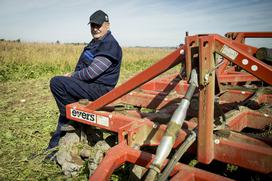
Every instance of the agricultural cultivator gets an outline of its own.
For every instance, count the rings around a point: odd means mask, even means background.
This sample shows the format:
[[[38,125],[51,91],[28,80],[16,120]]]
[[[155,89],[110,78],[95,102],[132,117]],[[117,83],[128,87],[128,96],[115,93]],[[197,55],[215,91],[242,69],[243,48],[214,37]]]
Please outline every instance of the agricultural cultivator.
[[[214,160],[227,164],[232,165],[266,175],[272,174],[272,138],[271,134],[272,124],[272,54],[271,49],[263,47],[259,48],[245,44],[245,38],[272,38],[272,32],[228,32],[225,37],[215,34],[207,34],[190,36],[186,35],[184,44],[167,56],[129,80],[93,102],[83,100],[66,106],[66,114],[69,119],[83,124],[76,130],[81,142],[90,143],[90,134],[96,134],[93,138],[102,132],[102,141],[112,141],[106,146],[97,146],[99,141],[94,144],[100,151],[101,158],[89,158],[93,161],[89,164],[90,172],[90,180],[108,180],[116,169],[125,164],[132,164],[130,179],[147,180],[230,180],[230,178],[182,163],[185,154],[195,155],[197,162],[207,166]],[[161,76],[161,74],[178,65],[181,65],[181,70],[175,74]]]

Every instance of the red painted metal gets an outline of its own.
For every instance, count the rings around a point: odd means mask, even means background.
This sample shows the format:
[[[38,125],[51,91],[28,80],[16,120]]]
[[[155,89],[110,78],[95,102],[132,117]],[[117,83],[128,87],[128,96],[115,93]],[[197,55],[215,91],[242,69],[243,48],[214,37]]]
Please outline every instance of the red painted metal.
[[[227,119],[226,124],[229,128],[229,129],[237,131],[241,131],[245,128],[250,127],[248,128],[260,129],[264,129],[266,125],[268,125],[272,123],[271,116],[268,115],[268,114],[255,111],[245,108],[243,109],[245,110],[241,110],[231,111],[233,112],[233,116]]]
[[[214,61],[212,49],[214,45],[214,37],[202,36],[194,41],[199,41],[199,81],[200,85],[199,100],[199,110],[198,117],[198,128],[199,126],[198,135],[198,146],[197,155],[199,161],[208,164],[213,160],[214,156],[213,149],[214,151],[213,144],[213,125],[214,107],[215,75],[215,71],[210,72],[214,67]]]
[[[270,112],[248,109],[244,104],[248,99],[259,105],[264,104],[272,104],[271,88],[255,95],[252,91],[244,90],[233,90],[228,86],[224,86],[220,93],[215,96],[215,86],[221,87],[222,83],[236,83],[260,80],[272,85],[272,68],[252,56],[257,48],[243,44],[246,37],[272,37],[272,33],[252,33],[246,32],[235,35],[229,34],[228,38],[237,37],[232,40],[216,35],[198,35],[185,37],[185,45],[146,70],[142,72],[104,96],[86,106],[75,103],[66,106],[66,112],[68,119],[94,126],[117,133],[119,144],[111,149],[107,154],[91,179],[101,180],[108,179],[114,170],[124,163],[129,162],[148,168],[154,156],[145,152],[133,149],[133,146],[158,146],[166,128],[163,123],[169,120],[188,88],[187,80],[181,80],[180,73],[166,76],[150,81],[150,80],[174,66],[183,61],[180,55],[180,51],[185,50],[186,54],[185,64],[186,68],[186,77],[190,77],[191,68],[198,68],[200,86],[195,98],[198,97],[198,101],[192,111],[188,110],[188,117],[179,133],[174,145],[174,149],[182,143],[190,130],[198,127],[197,150],[191,148],[190,150],[197,153],[198,161],[207,164],[213,160],[217,160],[267,174],[272,172],[272,152],[271,141],[241,132],[246,128],[263,129],[268,125],[272,125],[272,116]],[[220,180],[226,178],[178,163],[171,176],[171,180]],[[218,104],[221,108],[226,120],[222,125],[216,125],[215,120],[217,113],[214,104],[216,96]],[[94,115],[95,121],[90,121],[72,115],[72,110],[82,111]],[[214,59],[214,52],[223,56],[224,63],[216,70],[218,62]],[[131,110],[123,109],[117,110],[116,104],[121,105],[133,105],[137,108]],[[148,113],[141,112],[139,108],[149,108],[157,111]],[[248,72],[237,71],[238,66]]]
[[[272,84],[272,68],[271,66],[264,63],[241,49],[236,45],[232,44],[232,42],[231,41],[221,37],[217,35],[214,35],[216,41],[215,42],[215,51],[226,58],[230,61],[234,63],[253,75],[269,84]],[[229,51],[228,56],[225,52],[226,52]],[[233,55],[234,52],[237,55]]]
[[[252,56],[256,53],[257,49],[258,48],[248,45],[244,44],[246,38],[272,38],[272,32],[231,32],[226,34],[226,37],[230,39],[231,41],[232,39],[231,44],[243,51],[248,55]],[[241,82],[260,81],[259,79],[252,75],[244,72],[240,72],[238,67],[234,68],[227,59],[224,59],[224,66],[221,66],[217,71],[218,77],[220,82],[224,82],[226,83],[230,82],[235,83]]]
[[[152,154],[134,149],[128,146],[123,142],[112,148],[107,152],[105,157],[100,164],[93,175],[89,179],[90,181],[95,180],[108,180],[115,169],[119,167],[124,163],[127,162],[142,166],[148,168],[152,162],[154,158]],[[190,167],[184,164],[178,163],[175,167],[172,173],[173,177],[169,180],[199,180],[208,181],[212,180],[216,181],[231,180],[231,179],[211,173],[192,167]],[[167,161],[163,164],[166,165]]]
[[[229,32],[225,34],[226,37],[234,41],[241,43],[245,43],[245,38],[272,38],[272,32]]]
[[[215,159],[226,163],[230,163],[236,165],[253,170],[264,173],[269,174],[272,170],[271,166],[272,160],[272,151],[271,146],[260,141],[247,136],[235,133],[231,133],[231,135],[227,138],[215,139],[217,144],[215,146],[214,153]]]
[[[223,83],[223,82],[226,83],[231,83],[236,82],[234,83],[242,82],[246,82],[259,81],[259,79],[247,73],[240,72],[238,75],[234,73],[236,73],[236,71],[232,72],[230,72],[222,74],[218,77],[220,82]]]

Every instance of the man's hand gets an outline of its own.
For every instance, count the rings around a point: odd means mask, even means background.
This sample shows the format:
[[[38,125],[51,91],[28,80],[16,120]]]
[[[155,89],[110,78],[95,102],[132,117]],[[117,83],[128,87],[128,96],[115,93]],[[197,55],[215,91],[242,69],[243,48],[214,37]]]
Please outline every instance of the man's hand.
[[[70,73],[63,74],[65,75],[63,76],[70,77],[71,77],[72,73],[71,71]]]

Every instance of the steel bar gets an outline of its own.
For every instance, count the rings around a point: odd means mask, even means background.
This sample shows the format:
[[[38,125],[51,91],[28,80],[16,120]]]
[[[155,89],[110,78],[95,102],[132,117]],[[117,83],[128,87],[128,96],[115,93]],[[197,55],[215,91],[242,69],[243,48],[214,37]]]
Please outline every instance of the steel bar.
[[[262,62],[246,52],[242,50],[237,46],[233,44],[232,43],[231,41],[221,37],[217,35],[215,35],[215,51],[226,58],[242,68],[253,75],[267,83],[271,85],[272,83],[272,67]]]
[[[200,87],[199,98],[199,108],[198,119],[198,154],[197,152],[198,161],[208,164],[213,160],[214,156],[213,138],[214,106],[215,82],[215,73],[209,71],[214,68],[214,59],[213,54],[214,40],[214,36],[204,36],[199,38],[200,43],[200,60],[199,64],[200,76]]]

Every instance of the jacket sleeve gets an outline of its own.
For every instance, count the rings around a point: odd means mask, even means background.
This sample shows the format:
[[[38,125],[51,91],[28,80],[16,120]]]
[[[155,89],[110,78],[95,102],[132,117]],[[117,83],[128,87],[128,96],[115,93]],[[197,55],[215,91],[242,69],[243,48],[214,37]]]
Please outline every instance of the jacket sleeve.
[[[73,77],[80,80],[87,81],[95,78],[102,74],[102,73],[110,67],[112,63],[110,60],[103,56],[98,56],[94,58],[94,59],[89,66],[78,71],[76,71],[72,74],[72,78]]]

